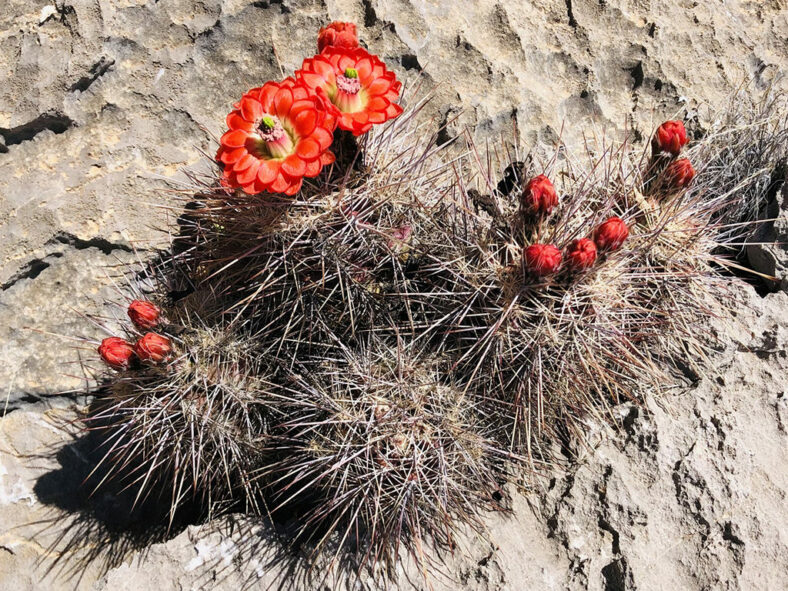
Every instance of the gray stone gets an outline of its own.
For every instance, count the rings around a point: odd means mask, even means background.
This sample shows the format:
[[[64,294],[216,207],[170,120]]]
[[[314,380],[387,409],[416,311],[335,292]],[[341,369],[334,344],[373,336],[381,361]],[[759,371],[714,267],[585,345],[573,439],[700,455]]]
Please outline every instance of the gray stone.
[[[101,561],[84,561],[88,551],[74,552],[68,543],[75,532],[70,527],[78,519],[73,515],[64,513],[40,499],[40,479],[60,468],[55,452],[72,441],[73,426],[69,423],[77,417],[73,411],[53,410],[45,412],[17,410],[0,419],[0,524],[0,588],[24,591],[75,588],[87,588],[81,581],[93,581],[102,574]],[[74,492],[73,478],[62,477],[54,488]]]
[[[93,373],[100,367],[95,350],[102,338],[116,334],[120,335],[121,322],[125,313],[117,283],[121,278],[118,267],[135,260],[129,246],[98,241],[83,242],[72,236],[60,234],[42,246],[43,256],[31,260],[0,287],[0,372],[0,384],[4,385],[0,399],[0,409],[6,412],[19,407],[63,405],[80,398],[93,379]]]

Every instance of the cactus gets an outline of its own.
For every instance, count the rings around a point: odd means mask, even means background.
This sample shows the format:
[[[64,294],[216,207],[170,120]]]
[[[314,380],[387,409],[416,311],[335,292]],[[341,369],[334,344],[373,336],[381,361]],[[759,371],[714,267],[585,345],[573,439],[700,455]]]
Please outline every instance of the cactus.
[[[452,549],[460,526],[471,526],[483,532],[479,517],[483,509],[505,508],[506,462],[510,455],[500,449],[496,436],[501,420],[484,400],[464,392],[462,384],[453,381],[447,360],[425,357],[404,348],[391,349],[384,340],[371,349],[342,348],[344,355],[333,360],[320,357],[300,360],[294,370],[290,390],[299,407],[282,426],[279,460],[268,465],[262,474],[270,483],[270,497],[275,510],[296,506],[303,528],[298,538],[320,549],[331,544],[355,548],[364,564],[384,563],[392,572],[402,547],[419,560],[422,549],[430,545]]]
[[[704,322],[726,307],[726,246],[735,239],[718,212],[735,205],[736,193],[709,190],[705,161],[678,162],[686,137],[682,122],[670,122],[671,133],[683,137],[647,160],[624,144],[588,149],[588,163],[570,159],[562,145],[547,167],[517,160],[501,150],[482,156],[474,144],[437,146],[418,119],[425,100],[415,102],[401,115],[381,101],[373,113],[392,120],[362,135],[371,120],[341,111],[354,105],[351,97],[333,104],[345,126],[319,155],[303,150],[305,161],[316,168],[303,179],[286,176],[300,164],[279,162],[285,176],[259,182],[261,189],[298,193],[249,195],[257,186],[242,136],[255,130],[242,116],[260,107],[239,102],[219,153],[225,174],[195,179],[195,189],[186,193],[171,257],[147,276],[161,306],[174,352],[169,359],[129,362],[125,344],[98,412],[87,423],[105,434],[109,474],[138,488],[140,496],[168,495],[173,513],[187,500],[196,500],[212,514],[243,504],[246,511],[274,516],[298,507],[302,535],[321,549],[330,543],[357,551],[363,564],[396,563],[401,547],[420,557],[424,543],[453,549],[455,532],[466,526],[479,528],[482,509],[506,509],[506,487],[555,460],[555,443],[570,435],[582,440],[590,420],[615,424],[614,405],[671,388],[682,371],[702,372],[705,353],[713,343]],[[360,70],[346,69],[348,93],[367,83],[363,49],[351,50]],[[250,92],[260,104],[281,106],[264,87]],[[270,93],[307,92],[289,78]],[[400,88],[387,71],[386,97]],[[267,147],[260,170],[278,153]],[[706,143],[691,154],[713,154]],[[290,149],[279,133],[276,149]],[[282,130],[291,124],[281,109]],[[308,109],[320,109],[313,96]]]
[[[212,516],[240,506],[245,510],[260,513],[260,482],[254,473],[265,461],[272,425],[278,423],[283,407],[275,403],[254,339],[243,337],[229,326],[203,326],[196,319],[177,325],[169,322],[165,329],[173,342],[173,353],[167,361],[135,361],[132,367],[115,376],[104,388],[85,420],[86,428],[99,436],[103,457],[95,469],[104,474],[101,484],[106,480],[136,491],[136,503],[152,499],[169,504],[169,518],[171,523],[180,507],[186,506]]]

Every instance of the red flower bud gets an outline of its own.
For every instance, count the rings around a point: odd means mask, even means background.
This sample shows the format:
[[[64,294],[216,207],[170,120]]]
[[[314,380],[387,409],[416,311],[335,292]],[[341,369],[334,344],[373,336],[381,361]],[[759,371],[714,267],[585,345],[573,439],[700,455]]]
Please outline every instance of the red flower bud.
[[[679,154],[682,147],[687,144],[688,140],[683,122],[679,120],[671,120],[663,123],[656,131],[652,140],[652,153],[656,155],[661,152],[667,152],[675,156]]]
[[[550,180],[544,175],[539,175],[528,182],[523,190],[522,201],[524,209],[537,213],[549,214],[558,203],[558,196],[554,187]]]
[[[410,225],[404,225],[404,226],[392,229],[392,238],[387,241],[387,246],[391,249],[397,249],[403,247],[410,237],[412,232],[412,229]]]
[[[560,250],[554,246],[549,244],[533,244],[525,249],[524,256],[526,269],[534,275],[539,276],[545,276],[556,272],[561,264],[562,256]]]
[[[594,235],[594,241],[598,249],[605,250],[616,250],[621,246],[628,236],[629,232],[626,224],[620,217],[610,217],[595,230]]]
[[[324,48],[332,46],[350,49],[359,47],[359,41],[357,35],[356,25],[353,23],[334,21],[327,26],[320,28],[318,36],[318,53],[322,52]]]
[[[678,189],[684,188],[688,185],[695,175],[695,171],[690,161],[686,158],[682,158],[674,161],[669,164],[665,170],[665,176],[671,188]]]
[[[158,323],[160,312],[159,308],[151,302],[144,300],[133,300],[128,308],[128,316],[137,327],[144,329],[149,329],[155,327]]]
[[[593,265],[597,257],[597,248],[595,243],[591,239],[585,238],[573,240],[567,249],[566,258],[569,265],[574,269],[581,270],[589,268]]]
[[[147,360],[156,363],[160,362],[167,358],[172,351],[171,341],[168,338],[153,332],[148,332],[134,345],[134,351],[141,360]]]
[[[106,363],[114,368],[123,369],[127,368],[134,354],[134,349],[132,345],[120,337],[108,337],[103,340],[98,348],[98,352]]]

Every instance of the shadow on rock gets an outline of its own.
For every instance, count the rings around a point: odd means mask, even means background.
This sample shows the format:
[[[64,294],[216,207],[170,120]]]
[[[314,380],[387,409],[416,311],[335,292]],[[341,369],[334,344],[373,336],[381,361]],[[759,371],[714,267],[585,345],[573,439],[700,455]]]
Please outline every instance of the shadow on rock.
[[[125,487],[104,482],[107,475],[100,463],[102,442],[96,433],[73,435],[72,441],[52,452],[60,467],[39,477],[34,487],[35,495],[40,502],[55,509],[54,517],[36,523],[38,530],[35,536],[50,539],[46,554],[52,561],[44,565],[47,575],[55,572],[68,578],[79,577],[88,565],[98,563],[104,572],[116,567],[133,553],[143,551],[153,544],[169,540],[200,517],[195,511],[184,511],[170,522],[168,510],[169,506],[167,499],[149,499],[138,501],[134,487]]]

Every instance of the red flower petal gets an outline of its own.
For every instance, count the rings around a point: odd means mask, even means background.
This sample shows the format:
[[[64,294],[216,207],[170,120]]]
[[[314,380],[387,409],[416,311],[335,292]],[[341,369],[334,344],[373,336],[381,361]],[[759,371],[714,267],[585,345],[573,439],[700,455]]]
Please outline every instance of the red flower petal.
[[[344,72],[348,68],[355,67],[357,61],[350,55],[342,54],[339,59],[337,63],[340,72]]]
[[[320,74],[312,72],[306,71],[300,71],[299,76],[304,82],[304,83],[313,88],[321,87],[326,85],[327,83],[326,79]]]
[[[312,133],[317,123],[317,111],[314,109],[305,109],[296,115],[293,121],[294,128],[297,134],[301,136],[307,136]]]
[[[279,91],[279,86],[274,83],[268,82],[262,87],[259,99],[263,107],[266,112],[270,112],[272,109],[273,101],[275,94]]]
[[[357,124],[353,127],[352,131],[355,136],[360,136],[367,132],[371,129],[372,125],[370,122],[365,124]]]
[[[306,171],[306,167],[304,162],[297,154],[293,154],[284,159],[281,170],[292,177],[302,177]]]
[[[311,137],[319,143],[321,150],[325,150],[328,149],[333,141],[333,135],[325,129],[318,127],[317,129],[316,127]]]
[[[221,144],[226,147],[231,148],[237,148],[244,147],[248,136],[248,134],[242,130],[233,130],[225,133],[221,139]]]
[[[385,122],[387,118],[385,112],[378,111],[374,111],[369,114],[369,122],[374,124],[381,123]]]
[[[312,68],[306,71],[313,71],[321,76],[325,83],[334,84],[336,79],[336,74],[333,66],[321,56],[313,59],[311,64]],[[298,73],[302,76],[305,72],[303,70]]]
[[[304,99],[296,100],[294,102],[290,109],[290,114],[291,118],[293,118],[305,110],[313,110],[317,109],[314,95]]]
[[[233,111],[227,116],[226,121],[227,127],[231,130],[242,130],[248,132],[252,131],[254,127],[254,123],[247,121],[242,117],[235,111]]]
[[[335,130],[338,124],[338,120],[335,113],[333,111],[325,113],[325,118],[322,126],[332,132]]]
[[[356,63],[355,68],[357,71],[359,78],[362,82],[368,78],[372,74],[373,65],[371,59],[367,58],[363,58]]]
[[[384,78],[377,78],[372,81],[366,88],[368,95],[373,96],[381,95],[385,93],[391,86],[389,81]]]
[[[250,97],[244,97],[240,103],[240,110],[244,119],[249,122],[254,122],[261,118],[264,113],[263,108],[260,102]]]
[[[291,196],[297,193],[300,189],[302,185],[302,178],[298,178],[297,180],[292,182],[288,188],[283,191],[285,195]]]
[[[232,149],[228,149],[221,147],[217,154],[217,159],[226,164],[231,164],[239,160],[248,153],[245,147],[238,148]]]
[[[316,159],[306,162],[306,170],[303,176],[309,177],[313,177],[317,176],[322,168],[322,164],[319,159]]]
[[[380,111],[385,111],[385,110],[390,102],[385,99],[385,98],[377,96],[379,97],[372,97],[369,101],[367,107],[369,110]]]
[[[338,125],[341,129],[353,131],[353,118],[351,113],[341,113],[338,121]]]
[[[273,192],[280,193],[285,192],[291,184],[290,180],[285,177],[280,171],[273,183],[271,183],[270,188]]]
[[[258,159],[254,159],[254,162],[246,169],[241,172],[238,172],[237,175],[238,182],[243,185],[253,182],[257,176],[257,172],[262,162]]]
[[[261,162],[258,172],[258,178],[261,183],[267,186],[275,180],[280,171],[281,165],[281,161],[271,160],[265,160]]]
[[[356,112],[351,114],[354,124],[366,125],[368,123],[369,117],[368,111],[364,110],[366,111],[362,111]]]
[[[288,88],[281,88],[274,97],[274,110],[277,115],[282,118],[287,116],[294,101],[293,92]]]
[[[395,103],[390,103],[386,109],[385,113],[388,119],[395,118],[403,112],[403,108],[399,105]]]
[[[321,150],[321,146],[315,139],[309,138],[303,138],[296,147],[296,154],[301,158],[305,160],[315,160],[320,154]]]
[[[331,151],[327,151],[321,154],[320,160],[320,164],[324,166],[334,163],[337,157]]]
[[[259,162],[259,160],[254,156],[250,154],[247,154],[237,161],[233,168],[236,173],[246,170],[255,162]]]
[[[261,187],[256,179],[254,181],[248,184],[244,185],[240,185],[244,192],[248,194],[253,195],[260,193],[266,187]]]
[[[292,90],[294,98],[294,101],[298,101],[308,99],[311,97],[310,91],[302,85],[293,86]]]

